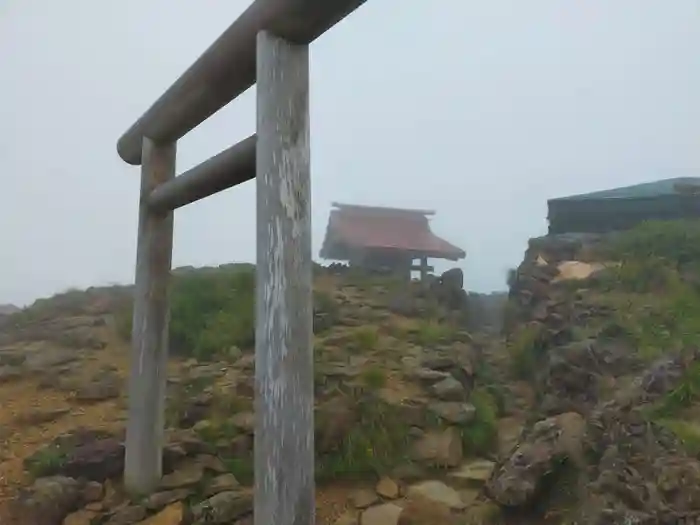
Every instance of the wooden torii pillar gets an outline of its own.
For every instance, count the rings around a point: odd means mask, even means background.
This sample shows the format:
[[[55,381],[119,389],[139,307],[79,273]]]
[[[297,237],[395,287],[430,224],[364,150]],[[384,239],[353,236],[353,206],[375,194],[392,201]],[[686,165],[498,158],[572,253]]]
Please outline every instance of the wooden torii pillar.
[[[162,474],[162,461],[169,312],[168,293],[172,254],[174,210],[256,177],[257,234],[255,388],[255,523],[262,525],[314,525],[314,467],[312,285],[309,114],[309,44],[365,2],[365,0],[256,0],[118,141],[117,150],[124,162],[141,166],[141,179],[125,468],[123,481],[131,493],[146,494],[157,488]],[[257,82],[257,133],[176,177],[176,141]]]

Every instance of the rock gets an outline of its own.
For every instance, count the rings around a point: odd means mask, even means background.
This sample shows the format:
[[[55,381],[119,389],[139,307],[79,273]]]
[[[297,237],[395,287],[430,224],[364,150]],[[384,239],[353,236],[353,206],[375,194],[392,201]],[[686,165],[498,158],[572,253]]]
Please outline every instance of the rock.
[[[124,497],[120,490],[117,490],[117,488],[113,482],[108,479],[104,484],[104,490],[105,494],[101,503],[104,509],[111,511],[113,511],[119,508],[123,505]]]
[[[77,447],[66,455],[60,470],[67,475],[86,478],[86,479],[101,482],[109,478],[116,477],[122,473],[124,462],[124,446],[122,442],[113,438],[107,438],[94,441]]]
[[[428,352],[421,361],[421,365],[426,368],[431,370],[444,372],[455,368],[457,365],[453,356],[441,353]],[[445,377],[450,377],[449,374]]]
[[[194,492],[188,488],[179,488],[173,490],[158,492],[151,495],[145,500],[144,505],[148,510],[159,510],[178,501],[186,499]]]
[[[54,421],[69,413],[71,409],[62,407],[63,408],[58,408],[48,409],[44,408],[29,410],[17,416],[14,421],[18,425],[25,425],[32,426],[46,424]]]
[[[93,511],[83,509],[76,512],[70,514],[63,520],[62,525],[92,525],[95,519],[98,515],[98,513]]]
[[[361,515],[360,520],[360,525],[398,525],[403,508],[393,503],[386,503],[366,509]]]
[[[30,354],[25,361],[24,367],[31,372],[49,372],[54,368],[77,360],[79,356],[75,350],[63,348],[49,347],[45,347]]]
[[[84,502],[89,503],[100,501],[104,495],[104,488],[102,484],[98,482],[94,481],[89,481],[84,485],[82,492],[82,498]]]
[[[437,398],[447,401],[464,401],[466,398],[466,392],[464,386],[456,379],[450,376],[432,386],[432,390]]]
[[[203,469],[216,473],[221,474],[225,473],[227,470],[221,459],[215,456],[206,454],[200,454],[194,459],[195,463],[201,465]]]
[[[100,350],[106,346],[105,342],[94,330],[92,326],[82,326],[67,330],[63,329],[53,335],[53,339],[57,343],[65,347],[72,349],[81,349]]]
[[[195,456],[201,454],[215,454],[216,452],[213,446],[205,442],[192,430],[177,430],[175,431],[170,431],[168,439],[169,443],[168,447],[175,447],[183,451],[186,456]]]
[[[466,293],[463,289],[463,282],[464,278],[462,270],[458,268],[454,268],[444,272],[441,276],[430,283],[430,289],[431,295],[435,297],[440,303],[450,309],[459,309],[464,307],[466,302]]]
[[[199,422],[206,419],[210,412],[210,407],[213,401],[213,395],[203,393],[193,398],[186,396],[182,399],[183,396],[178,396],[177,401],[182,408],[178,415],[177,426],[181,428],[190,428],[194,426]]]
[[[463,451],[461,437],[454,427],[449,427],[441,431],[433,431],[427,432],[415,443],[412,450],[412,455],[415,460],[420,461],[432,466],[441,467],[456,467],[461,463],[463,456]]]
[[[233,426],[238,429],[249,434],[253,433],[255,425],[255,417],[254,413],[250,412],[245,412],[234,415],[230,420]]]
[[[173,472],[164,476],[161,481],[160,487],[167,490],[194,486],[198,484],[202,481],[204,474],[204,470],[202,466],[194,462],[190,462],[182,466]]]
[[[379,499],[377,495],[374,491],[366,489],[361,489],[354,492],[350,497],[351,500],[355,508],[360,509],[364,509],[369,507],[378,501]]]
[[[1,304],[0,307],[0,316],[9,316],[16,313],[18,313],[22,310],[20,308],[12,304]]]
[[[464,278],[463,271],[459,268],[453,268],[446,271],[440,276],[439,281],[444,285],[450,288],[457,289],[462,289],[464,284]]]
[[[638,365],[634,352],[626,345],[613,342],[602,342],[592,339],[588,339],[558,346],[555,352],[550,352],[548,363],[544,372],[544,380],[540,387],[546,394],[542,409],[547,414],[554,414],[570,411],[586,413],[597,403],[601,384],[610,379],[605,375],[615,375],[627,373]]]
[[[8,366],[0,366],[0,384],[6,383],[21,378],[22,374],[22,369],[19,367],[6,365]]]
[[[468,507],[465,512],[465,519],[464,524],[473,525],[481,525],[502,523],[501,519],[502,509],[495,503],[490,501],[488,502],[478,502]]]
[[[429,480],[413,485],[408,488],[407,495],[410,498],[422,498],[440,504],[447,506],[449,509],[460,510],[466,507],[459,494],[456,490],[448,486],[443,482],[435,480]]]
[[[358,515],[353,512],[346,512],[333,522],[333,525],[358,525]]]
[[[59,436],[23,461],[26,469],[44,476],[61,475],[78,479],[83,479],[102,482],[107,479],[118,476],[122,473],[124,462],[124,447],[121,441],[104,432],[83,428],[77,428],[69,433]],[[46,460],[52,458],[50,462]]]
[[[81,385],[76,389],[75,395],[75,399],[80,402],[90,403],[91,402],[98,402],[119,397],[123,388],[123,382],[119,376],[110,371],[106,371],[92,378],[89,383]]]
[[[558,275],[551,282],[557,282],[569,280],[584,280],[606,268],[606,265],[602,263],[589,263],[578,261],[562,261],[557,266]]]
[[[486,460],[477,460],[463,464],[458,470],[448,473],[448,477],[452,480],[463,485],[469,485],[475,482],[478,483],[484,483],[490,478],[495,466],[494,462]]]
[[[240,483],[233,474],[227,473],[216,477],[209,482],[205,491],[205,496],[209,497],[221,492],[232,491],[240,487]]]
[[[19,501],[23,515],[27,517],[33,525],[60,525],[69,514],[76,509],[80,501],[80,486],[76,480],[65,476],[54,476],[38,479],[28,488],[21,493]]]
[[[226,491],[215,495],[194,506],[191,510],[191,517],[193,522],[197,524],[226,525],[252,512],[253,508],[253,503],[252,494],[246,492]]]
[[[450,423],[457,424],[463,424],[471,422],[475,418],[476,412],[476,408],[471,404],[452,401],[444,401],[442,402],[433,402],[428,405],[428,410]]]
[[[447,372],[421,367],[418,368],[413,370],[408,373],[409,377],[418,380],[428,383],[434,383],[447,378],[451,375]]]
[[[138,525],[181,525],[184,515],[184,506],[182,502],[176,502],[154,515],[139,523]]]
[[[202,435],[207,435],[211,432],[215,431],[214,423],[208,419],[204,419],[197,422],[192,428],[197,434]]]
[[[531,502],[537,495],[542,479],[566,459],[580,461],[582,442],[586,424],[578,413],[567,413],[537,422],[534,426],[524,442],[520,443],[511,456],[494,471],[485,488],[489,497],[501,505],[509,507],[519,507]]]
[[[350,397],[336,397],[320,404],[316,409],[315,418],[316,444],[317,451],[324,453],[335,450],[342,441],[352,430],[358,419],[357,409],[353,405]]]
[[[498,453],[501,458],[509,456],[513,449],[518,443],[524,427],[524,424],[522,420],[516,417],[507,417],[499,419],[497,427],[498,443]]]
[[[415,495],[408,499],[400,516],[398,525],[458,525],[457,516],[453,515],[449,507],[443,503]]]
[[[422,402],[413,400],[403,401],[400,405],[395,405],[399,411],[399,417],[406,425],[418,427],[423,427],[426,423],[425,419],[426,411],[425,404]]]
[[[392,469],[391,474],[392,477],[403,482],[415,481],[421,479],[425,476],[425,468],[414,462],[402,464]]]
[[[375,489],[377,494],[384,498],[391,499],[395,499],[399,497],[400,493],[400,489],[397,483],[392,479],[388,477],[382,477],[377,484]]]
[[[133,505],[131,506],[127,506],[117,510],[108,518],[104,525],[133,525],[145,519],[147,515],[147,510],[143,507],[139,505]]]

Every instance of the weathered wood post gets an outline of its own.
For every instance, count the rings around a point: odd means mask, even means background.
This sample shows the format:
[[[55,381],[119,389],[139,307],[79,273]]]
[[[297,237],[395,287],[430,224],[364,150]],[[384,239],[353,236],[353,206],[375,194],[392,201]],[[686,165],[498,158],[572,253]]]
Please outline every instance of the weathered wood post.
[[[314,525],[315,521],[312,314],[312,281],[308,45],[292,44],[265,31],[257,34],[257,140],[256,163],[257,198],[257,288],[255,370],[256,377],[255,476],[255,523],[261,525]]]
[[[176,143],[160,145],[144,137],[143,143],[137,248],[129,389],[129,417],[127,425],[124,483],[129,492],[144,494],[156,489],[162,474],[162,451],[167,358],[169,309],[168,302],[168,286],[171,267],[173,236],[173,211],[155,212],[147,205],[151,190],[175,177]]]

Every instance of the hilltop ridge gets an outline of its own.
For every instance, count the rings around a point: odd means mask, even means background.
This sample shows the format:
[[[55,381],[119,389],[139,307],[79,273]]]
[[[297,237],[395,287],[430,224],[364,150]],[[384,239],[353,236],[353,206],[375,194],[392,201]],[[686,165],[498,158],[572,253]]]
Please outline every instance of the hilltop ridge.
[[[601,235],[558,235],[532,239],[521,265],[511,274],[508,300],[467,293],[449,277],[430,285],[392,281],[390,277],[365,275],[335,266],[315,269],[314,301],[317,482],[318,524],[423,525],[676,523],[700,517],[700,427],[698,423],[700,296],[700,226],[684,223],[649,223],[626,233]],[[253,266],[229,265],[210,269],[181,269],[175,273],[172,296],[172,357],[169,366],[165,478],[158,492],[144,499],[131,500],[120,488],[126,408],[125,388],[131,315],[129,287],[93,288],[39,301],[0,326],[0,440],[0,505],[4,505],[3,524],[157,524],[250,523],[252,509],[253,355]]]

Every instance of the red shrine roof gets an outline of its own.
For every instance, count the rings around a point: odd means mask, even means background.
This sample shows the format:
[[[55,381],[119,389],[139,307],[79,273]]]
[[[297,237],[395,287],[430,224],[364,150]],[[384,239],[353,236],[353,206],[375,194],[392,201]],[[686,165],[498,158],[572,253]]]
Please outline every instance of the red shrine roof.
[[[432,233],[430,229],[428,215],[434,215],[435,211],[362,206],[333,203],[334,208],[331,212],[323,245],[320,254],[322,258],[345,260],[348,249],[357,248],[391,249],[414,253],[416,257],[424,256],[452,260],[463,259],[466,255],[464,251]]]

